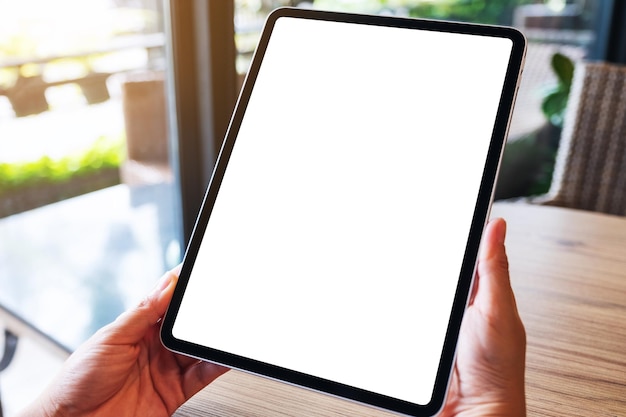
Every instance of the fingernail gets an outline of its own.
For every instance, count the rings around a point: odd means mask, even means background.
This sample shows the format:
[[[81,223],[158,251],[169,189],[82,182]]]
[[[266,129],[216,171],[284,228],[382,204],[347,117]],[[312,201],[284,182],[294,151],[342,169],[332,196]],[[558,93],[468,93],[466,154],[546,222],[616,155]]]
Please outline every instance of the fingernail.
[[[506,235],[507,225],[505,220],[499,217],[497,226],[495,231],[497,243],[504,244]]]

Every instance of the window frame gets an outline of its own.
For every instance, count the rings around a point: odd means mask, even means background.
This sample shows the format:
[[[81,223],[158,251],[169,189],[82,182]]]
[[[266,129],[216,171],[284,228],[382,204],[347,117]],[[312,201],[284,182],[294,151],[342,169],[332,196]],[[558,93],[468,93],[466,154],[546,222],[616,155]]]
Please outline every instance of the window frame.
[[[170,0],[165,2],[166,16],[170,16],[166,25],[168,62],[169,66],[168,83],[171,164],[178,183],[180,218],[182,230],[182,242],[187,246],[224,137],[234,108],[237,96],[235,59],[236,55],[234,33],[234,1],[195,0],[185,1]]]

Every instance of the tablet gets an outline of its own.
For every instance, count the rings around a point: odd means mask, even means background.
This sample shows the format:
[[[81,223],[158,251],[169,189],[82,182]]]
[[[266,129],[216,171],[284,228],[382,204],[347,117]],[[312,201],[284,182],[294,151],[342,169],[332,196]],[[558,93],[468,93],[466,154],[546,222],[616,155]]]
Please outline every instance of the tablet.
[[[176,352],[407,415],[434,415],[444,402],[454,360],[457,338],[473,279],[480,240],[488,216],[497,171],[523,61],[526,40],[518,31],[508,28],[402,18],[359,15],[287,8],[274,11],[268,18],[230,124],[183,263],[180,279],[162,325],[161,338],[166,347]]]

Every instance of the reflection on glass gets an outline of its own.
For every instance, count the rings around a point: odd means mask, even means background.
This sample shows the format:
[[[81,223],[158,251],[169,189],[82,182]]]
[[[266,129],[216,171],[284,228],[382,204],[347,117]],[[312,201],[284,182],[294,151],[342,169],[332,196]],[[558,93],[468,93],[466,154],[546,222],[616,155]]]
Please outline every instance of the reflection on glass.
[[[71,349],[129,306],[135,304],[154,284],[163,271],[177,264],[180,259],[179,224],[177,214],[175,182],[169,164],[169,146],[164,83],[166,67],[165,63],[162,3],[158,0],[98,0],[90,1],[0,0],[0,122],[0,303]]]

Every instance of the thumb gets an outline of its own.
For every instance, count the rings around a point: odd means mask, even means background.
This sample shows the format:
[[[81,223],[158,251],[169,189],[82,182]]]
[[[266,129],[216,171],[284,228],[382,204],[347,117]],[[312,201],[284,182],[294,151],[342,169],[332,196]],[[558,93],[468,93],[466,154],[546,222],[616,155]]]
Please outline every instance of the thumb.
[[[516,305],[510,280],[509,271],[509,266],[505,247],[506,225],[505,220],[498,218],[489,222],[485,234],[479,258],[478,267],[478,287],[475,295],[474,304],[485,313],[489,316],[497,316],[505,311],[511,311],[511,305],[516,312]]]
[[[171,299],[178,277],[176,269],[164,274],[150,294],[146,297],[135,307],[123,313],[112,323],[102,329],[119,344],[137,343],[144,337],[148,330],[158,323],[164,314]]]

